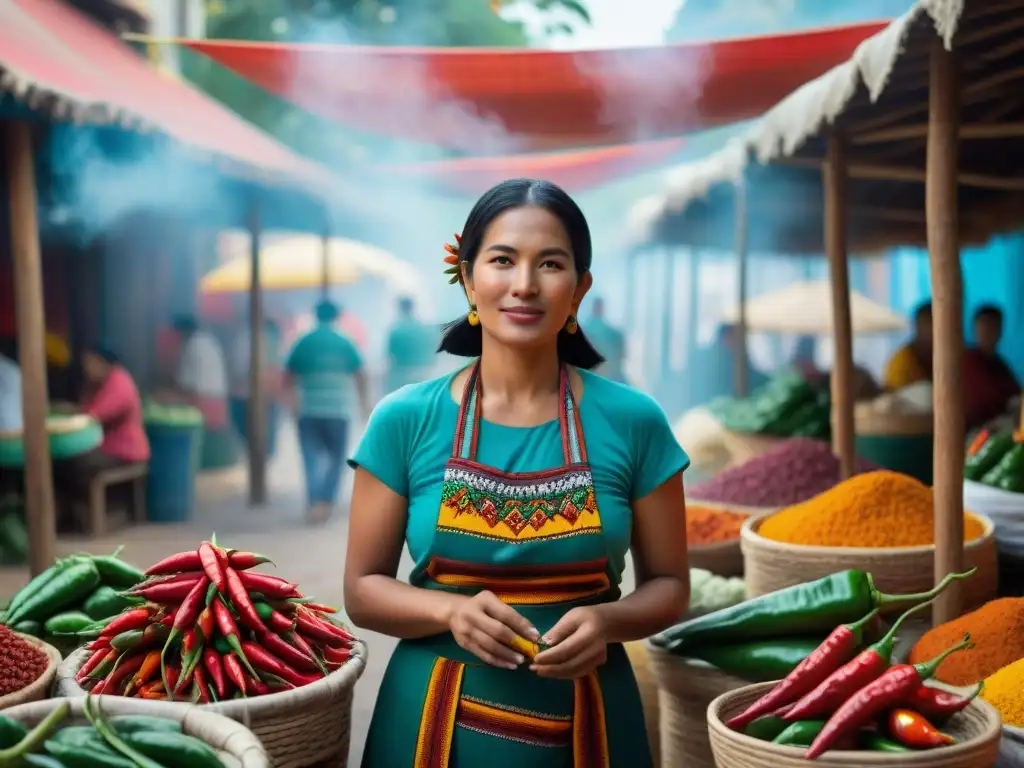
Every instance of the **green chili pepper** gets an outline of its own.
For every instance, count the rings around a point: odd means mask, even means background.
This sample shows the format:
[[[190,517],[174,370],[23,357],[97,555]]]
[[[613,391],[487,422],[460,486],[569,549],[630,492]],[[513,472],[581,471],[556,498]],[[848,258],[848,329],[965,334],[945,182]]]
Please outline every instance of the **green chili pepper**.
[[[998,432],[989,436],[977,451],[968,455],[965,461],[964,472],[965,480],[980,481],[990,470],[994,468],[1014,444],[1012,432]]]
[[[67,611],[51,617],[45,622],[44,627],[46,633],[52,635],[73,635],[92,624],[93,619],[81,611]]]
[[[52,739],[45,743],[45,749],[53,757],[57,759],[67,768],[136,768],[136,764],[130,759],[116,753],[106,746],[102,739],[89,745],[79,744],[65,744]]]
[[[39,638],[41,638],[43,634],[43,626],[40,622],[34,621],[21,621],[10,628],[17,632]]]
[[[794,637],[702,646],[687,649],[686,656],[704,661],[729,674],[750,682],[764,682],[783,679],[798,665],[819,647],[825,637]]]
[[[61,560],[34,578],[13,597],[7,607],[8,617],[13,616],[15,611],[29,598],[36,594],[45,585],[59,574],[76,564],[87,559],[80,556],[73,556]]]
[[[57,758],[44,754],[30,754],[23,756],[22,761],[27,765],[32,766],[32,768],[69,768]]]
[[[881,752],[902,753],[913,752],[914,750],[884,736],[876,731],[866,730],[861,732],[858,742],[858,746],[864,750]]]
[[[126,597],[108,585],[100,585],[86,600],[83,605],[83,611],[94,620],[103,620],[119,614],[128,608],[143,604],[145,599]]]
[[[56,728],[67,716],[70,708],[67,701],[63,701],[42,721],[32,729],[16,744],[0,751],[0,766],[16,764],[21,757],[36,750],[46,739],[50,732]]]
[[[771,741],[788,728],[790,724],[779,717],[772,715],[766,715],[756,719],[750,723],[744,728],[743,733],[754,738],[765,741]]]
[[[17,744],[28,735],[28,730],[20,723],[0,715],[0,749],[7,749]]]
[[[223,636],[215,633],[214,648],[223,656],[233,653],[233,648]]]
[[[214,750],[198,739],[184,734],[152,731],[148,732],[138,732],[124,736],[125,743],[142,754],[158,762],[166,768],[222,768],[222,763]]]
[[[99,712],[94,712],[92,697],[86,697],[83,704],[83,712],[91,724],[95,727],[109,747],[129,760],[136,768],[164,768],[159,763],[147,757],[128,745],[124,741],[105,720]]]
[[[950,574],[936,587],[924,593],[900,595],[883,594],[875,588],[871,575],[863,571],[849,570],[767,594],[677,625],[651,638],[653,645],[684,655],[697,645],[708,646],[729,641],[744,642],[763,639],[829,633],[839,624],[852,623],[876,609],[883,610],[928,601],[945,589],[950,579],[963,579],[975,573],[974,569],[962,574]]]
[[[111,641],[111,647],[119,651],[125,651],[134,649],[138,647],[143,639],[145,630],[129,630],[116,635]]]
[[[995,466],[983,475],[980,483],[994,487],[1003,487],[999,484],[1004,481],[1009,482],[1009,478],[1019,477],[1024,468],[1024,443],[1014,443],[1006,452]]]
[[[65,746],[90,746],[99,745],[105,747],[102,737],[99,734],[92,726],[69,726],[58,731],[51,737],[50,741],[59,743]]]
[[[121,589],[126,589],[137,585],[146,579],[145,574],[117,557],[113,556],[105,556],[93,557],[92,560],[95,565],[104,584]]]
[[[792,723],[773,740],[774,744],[809,747],[825,726],[826,720],[806,720]]]
[[[165,718],[137,715],[124,715],[110,718],[109,723],[119,735],[133,734],[139,732],[157,732],[182,733],[182,727],[180,722]]]
[[[17,623],[24,620],[43,620],[72,606],[78,604],[94,591],[100,581],[99,574],[94,564],[89,560],[79,560],[69,567],[61,571],[34,593],[27,598],[13,611],[9,613],[8,622]]]

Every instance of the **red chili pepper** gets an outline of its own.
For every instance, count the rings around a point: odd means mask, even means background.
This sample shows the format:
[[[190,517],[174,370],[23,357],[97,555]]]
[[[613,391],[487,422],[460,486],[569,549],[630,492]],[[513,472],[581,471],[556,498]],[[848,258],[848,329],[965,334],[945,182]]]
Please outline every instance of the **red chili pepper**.
[[[196,629],[194,628],[186,631],[182,647],[182,671],[183,681],[181,687],[184,687],[185,682],[193,677],[193,671],[199,666],[202,660],[203,643]],[[172,692],[177,693],[178,688],[174,688]]]
[[[102,631],[101,637],[112,638],[126,631],[141,630],[149,623],[152,612],[150,608],[144,606],[137,608],[131,609],[121,614],[111,621]]]
[[[221,634],[241,661],[245,664],[246,669],[254,675],[256,674],[245,655],[242,647],[237,625],[223,601],[219,599],[213,602],[212,606],[217,627]]]
[[[727,721],[727,727],[738,731],[760,716],[773,712],[783,706],[795,702],[814,689],[854,655],[863,638],[863,628],[878,616],[877,608],[857,622],[849,625],[840,625],[806,658],[784,679],[766,694],[751,704],[747,709]]]
[[[294,628],[294,621],[288,618],[284,614],[272,609],[268,620],[269,628],[278,633],[291,632]]]
[[[159,618],[159,623],[172,628],[174,620],[174,615],[178,607],[174,606],[174,611],[170,612],[163,616]]]
[[[254,695],[267,695],[272,692],[271,687],[262,681],[250,676],[246,676],[246,682]]]
[[[316,603],[309,602],[301,604],[305,609],[316,612],[325,614],[328,616],[332,616],[338,613],[340,609],[332,606]],[[874,614],[877,615],[877,610]]]
[[[98,695],[104,692],[106,685],[106,680],[99,680],[90,690],[91,695]]]
[[[166,693],[161,680],[156,680],[139,689],[138,694],[139,698],[154,700],[162,700],[166,699]]]
[[[260,618],[250,597],[237,572],[228,567],[225,572],[227,595],[238,612],[241,620],[248,628],[259,634],[267,631],[266,627]]]
[[[966,696],[932,686],[921,685],[909,696],[900,703],[905,707],[921,714],[933,722],[940,725],[950,717],[966,708],[981,692],[984,685],[984,681],[977,683],[973,692]]]
[[[797,701],[793,708],[781,718],[788,722],[826,718],[859,690],[883,674],[890,666],[896,634],[904,621],[914,613],[930,606],[930,601],[912,608],[901,615],[894,623],[891,629],[877,642],[837,669]]]
[[[165,683],[165,690],[174,690],[177,685],[180,675],[180,668],[173,665],[169,665],[163,670],[166,674],[166,680],[161,681]]]
[[[180,552],[177,554],[166,557],[161,561],[150,566],[146,570],[146,576],[154,576],[161,573],[177,573],[181,571],[198,571],[202,566],[199,560],[199,552]]]
[[[316,658],[315,651],[305,638],[299,633],[295,631],[290,631],[286,637],[287,641],[291,643],[296,648],[305,655],[311,658]]]
[[[317,669],[315,658],[307,655],[277,635],[271,632],[264,632],[260,637],[260,642],[265,649],[279,657],[282,661],[299,669],[313,670]]]
[[[105,689],[110,693],[114,693],[120,685],[129,675],[133,675],[140,670],[145,660],[146,654],[136,654],[129,657],[122,657],[119,662],[106,678],[106,682]]]
[[[911,710],[902,708],[897,708],[889,712],[887,722],[889,732],[899,742],[907,746],[920,749],[942,746],[957,743],[954,738],[940,731],[921,714]]]
[[[133,596],[141,596],[142,591],[155,586],[180,583],[186,582],[190,584],[195,582],[199,578],[203,576],[202,570],[157,576],[145,580],[124,593]]]
[[[967,633],[962,642],[944,652],[929,662],[916,665],[900,664],[892,667],[879,677],[856,692],[831,715],[826,724],[805,754],[806,759],[813,760],[831,748],[843,737],[865,726],[883,712],[894,706],[919,687],[923,680],[932,677],[940,664],[953,652],[972,647]]]
[[[351,643],[354,639],[351,635],[340,628],[321,619],[313,614],[301,610],[297,613],[296,624],[298,630],[311,639],[326,643],[330,645],[337,645],[347,643]]]
[[[109,649],[110,645],[110,637],[104,636],[100,636],[100,637],[90,642],[86,647],[86,649],[92,651]]]
[[[226,594],[226,582],[223,568],[220,560],[217,554],[217,551],[209,541],[204,541],[200,546],[198,550],[199,557],[201,561],[203,569],[207,577],[216,587],[221,594]]]
[[[269,598],[285,599],[292,596],[293,592],[297,589],[297,585],[275,576],[251,571],[241,571],[239,575],[241,582],[248,592],[258,592]]]
[[[229,552],[229,566],[238,571],[244,571],[258,566],[264,564],[274,564],[271,560],[265,556],[249,552],[233,550]]]
[[[210,703],[211,699],[209,686],[206,676],[206,672],[203,666],[199,665],[194,668],[194,680],[199,692],[199,701],[202,703]]]
[[[200,613],[196,621],[196,626],[199,632],[207,643],[212,642],[214,638],[214,619],[212,607],[207,605]]]
[[[90,676],[90,673],[98,667],[108,655],[110,651],[109,648],[101,648],[96,650],[79,670],[76,674],[75,680],[80,683],[86,678]]]
[[[200,614],[204,609],[204,600],[208,584],[206,578],[201,578],[192,588],[175,613],[172,625],[172,630],[168,639],[168,644],[178,637],[185,629],[196,625]]]
[[[227,698],[227,689],[223,666],[220,654],[213,648],[205,648],[203,655],[203,661],[206,669],[212,682],[218,698],[223,699]]]
[[[328,646],[324,648],[324,658],[328,665],[340,665],[351,659],[352,653],[350,649],[338,649]],[[774,714],[777,710],[770,710]]]
[[[299,687],[320,679],[323,675],[305,675],[298,672],[257,644],[252,642],[244,642],[242,645],[246,655],[256,667],[263,669],[281,678],[290,684]]]
[[[223,656],[223,666],[227,677],[245,697],[247,694],[247,688],[245,671],[242,666],[238,658],[233,654]]]
[[[140,595],[151,602],[167,606],[176,605],[182,602],[188,595],[194,585],[198,580],[203,578],[203,574],[201,573],[190,579],[166,583],[160,583],[140,589]]]

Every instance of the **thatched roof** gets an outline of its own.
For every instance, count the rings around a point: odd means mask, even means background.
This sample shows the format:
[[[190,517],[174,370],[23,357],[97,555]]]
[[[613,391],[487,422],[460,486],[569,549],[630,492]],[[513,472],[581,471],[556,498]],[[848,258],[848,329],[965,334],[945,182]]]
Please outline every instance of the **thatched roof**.
[[[896,244],[916,245],[926,243],[924,206],[930,51],[937,36],[958,57],[961,87],[960,226],[963,243],[982,242],[995,233],[1024,224],[1024,180],[1019,170],[1024,164],[1024,63],[1024,0],[923,0],[881,32],[862,43],[850,60],[800,88],[763,116],[740,140],[700,162],[671,170],[658,197],[640,202],[630,214],[634,243],[673,243],[733,249],[735,184],[742,179],[747,186],[750,249],[794,253],[823,250],[823,199],[821,168],[833,130],[845,138],[849,180],[846,194],[850,251],[869,251]]]

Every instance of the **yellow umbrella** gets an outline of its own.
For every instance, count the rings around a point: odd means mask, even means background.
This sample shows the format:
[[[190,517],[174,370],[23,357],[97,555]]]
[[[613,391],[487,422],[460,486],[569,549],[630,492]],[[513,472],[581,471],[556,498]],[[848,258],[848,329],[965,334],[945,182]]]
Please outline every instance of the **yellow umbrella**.
[[[322,284],[323,272],[323,240],[315,235],[298,235],[273,241],[263,248],[260,255],[261,283],[265,290],[280,290],[316,288]],[[410,268],[386,251],[369,244],[340,238],[331,238],[328,253],[328,280],[331,285],[344,285],[356,283],[364,274],[391,278]],[[201,281],[201,291],[208,294],[245,292],[249,290],[251,279],[251,264],[248,256],[239,256],[207,274]],[[404,275],[403,282],[408,281],[415,285],[414,275]]]

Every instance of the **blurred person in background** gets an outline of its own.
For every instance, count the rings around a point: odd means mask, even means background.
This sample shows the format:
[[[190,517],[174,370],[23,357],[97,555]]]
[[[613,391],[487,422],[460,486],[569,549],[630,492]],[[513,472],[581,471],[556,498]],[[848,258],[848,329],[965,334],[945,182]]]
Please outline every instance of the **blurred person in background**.
[[[436,361],[436,349],[439,339],[438,328],[422,322],[415,316],[415,309],[413,299],[402,296],[397,303],[397,320],[388,333],[387,342],[387,368],[385,384],[385,394],[396,390],[408,384],[424,381],[432,376]]]
[[[696,349],[687,368],[686,385],[690,394],[688,401],[689,407],[697,407],[705,405],[717,398],[725,396],[732,397],[736,396],[736,345],[740,342],[735,324],[720,324],[717,329],[715,340],[712,344]],[[770,378],[754,367],[748,354],[746,358],[747,372],[747,395],[767,382]]]
[[[816,364],[816,356],[817,342],[815,336],[803,335],[797,338],[791,366],[809,382],[816,383],[821,381],[826,375]]]
[[[606,318],[604,300],[599,297],[594,299],[590,317],[585,326],[588,338],[606,361],[595,369],[595,372],[614,381],[626,383],[624,370],[626,351],[625,336],[620,330],[609,323]]]
[[[20,431],[23,425],[21,369],[17,361],[16,348],[13,342],[3,341],[0,351],[0,431]]]
[[[171,389],[159,393],[155,398],[165,402],[174,402],[192,405],[202,412],[206,430],[220,430],[228,425],[228,371],[226,357],[219,341],[212,333],[202,328],[193,315],[179,315],[173,319],[172,325],[180,340]]]
[[[890,391],[898,390],[916,383],[932,380],[932,348],[933,343],[932,322],[932,306],[930,301],[918,306],[913,315],[914,335],[910,341],[895,352],[886,367],[883,377],[883,387]]]
[[[288,355],[285,365],[285,383],[296,414],[298,439],[305,472],[309,521],[314,524],[326,521],[332,513],[340,486],[346,455],[349,432],[358,418],[369,412],[368,389],[362,357],[352,339],[335,328],[342,311],[331,301],[323,300],[316,307],[317,326],[298,339]]]
[[[974,345],[967,348],[964,357],[965,375],[964,382],[966,426],[970,428],[983,424],[1005,412],[1009,404],[1021,391],[1020,383],[1010,367],[998,351],[1003,331],[1004,317],[1001,309],[991,304],[985,304],[976,309],[973,320]]]
[[[250,324],[246,323],[238,332],[233,345],[231,359],[230,413],[232,424],[243,440],[247,440],[248,414],[251,380],[251,339]],[[276,430],[270,427],[278,420],[281,380],[282,350],[280,327],[274,319],[269,317],[264,320],[263,339],[263,390],[266,394],[268,432],[266,449],[268,457],[274,456]]]
[[[469,311],[446,328],[441,349],[470,361],[460,371],[393,392],[376,407],[351,463],[356,467],[345,573],[345,607],[355,624],[400,639],[381,682],[362,766],[413,766],[425,743],[452,768],[492,766],[650,768],[652,764],[637,684],[623,644],[662,631],[685,613],[689,592],[683,471],[690,462],[672,434],[665,413],[650,396],[590,372],[604,360],[578,326],[577,309],[591,285],[592,243],[586,219],[574,200],[551,182],[519,178],[497,185],[482,196],[468,216],[459,246],[449,245],[448,266],[468,300]],[[619,587],[628,550],[632,552],[638,587],[623,598]],[[398,580],[399,561],[406,545],[416,563],[408,584]],[[450,727],[458,704],[477,702],[458,718],[460,727]],[[529,711],[538,725],[522,724],[522,711]]]
[[[81,501],[86,500],[92,480],[103,471],[125,465],[150,461],[150,448],[143,421],[143,409],[140,394],[132,377],[120,363],[116,354],[99,346],[93,346],[86,350],[81,358],[85,384],[80,409],[97,420],[103,430],[103,441],[97,449],[63,460],[54,462],[54,478],[56,489],[66,498]]]

